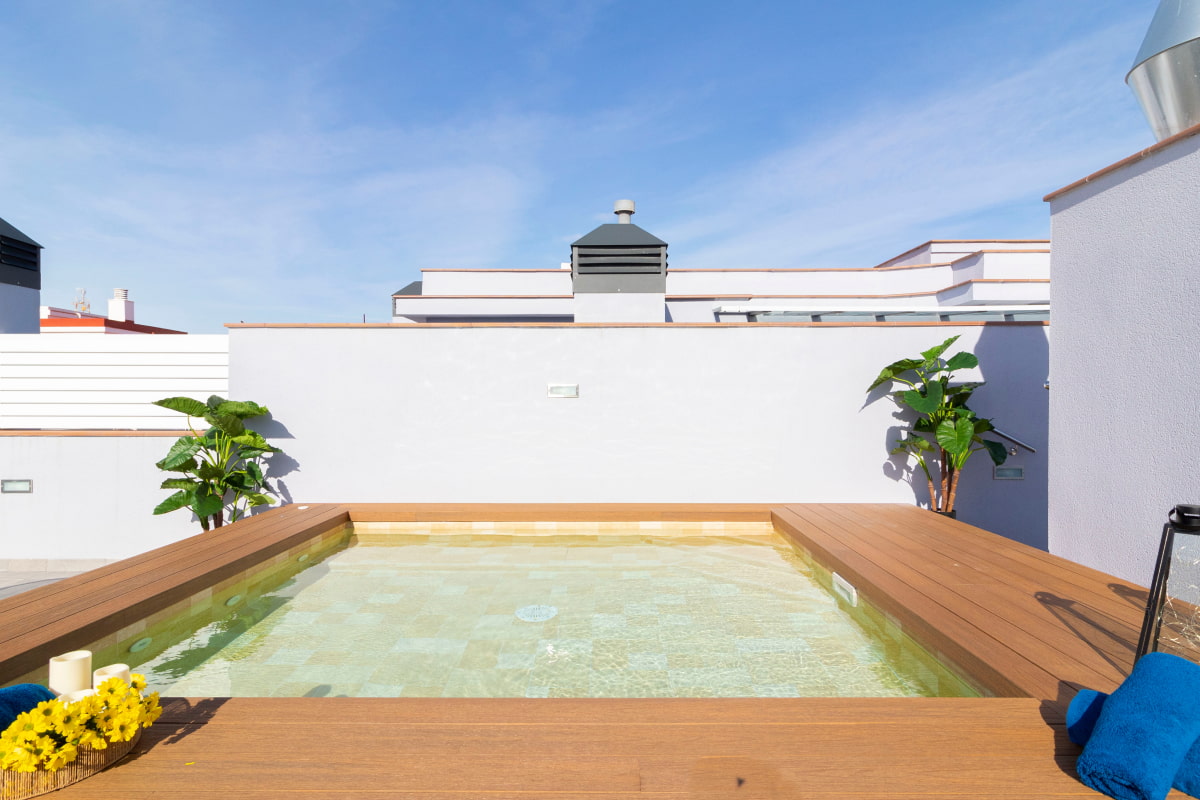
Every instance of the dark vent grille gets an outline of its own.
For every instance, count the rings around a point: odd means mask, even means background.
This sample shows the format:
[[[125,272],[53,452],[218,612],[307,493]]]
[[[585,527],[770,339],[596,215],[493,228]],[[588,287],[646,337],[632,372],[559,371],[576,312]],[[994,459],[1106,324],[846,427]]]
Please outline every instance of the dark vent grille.
[[[39,247],[5,236],[0,236],[0,264],[38,271],[40,263]]]
[[[577,274],[665,274],[666,262],[666,247],[617,247],[576,247]]]

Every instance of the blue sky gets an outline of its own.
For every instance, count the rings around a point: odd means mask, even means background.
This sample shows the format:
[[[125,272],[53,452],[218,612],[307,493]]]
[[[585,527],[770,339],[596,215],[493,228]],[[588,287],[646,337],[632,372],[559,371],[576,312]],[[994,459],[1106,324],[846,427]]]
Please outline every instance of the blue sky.
[[[569,258],[569,242],[611,217],[612,201],[629,196],[639,204],[635,222],[669,242],[672,267],[867,267],[931,238],[1048,238],[1050,216],[1042,195],[1154,143],[1124,80],[1158,0],[758,2],[509,0],[490,2],[273,1],[7,0],[0,30],[0,215],[44,246],[42,303],[69,307],[79,287],[100,307],[115,286],[129,289],[141,322],[203,333],[220,332],[225,322],[388,322],[392,291],[419,277],[420,267],[547,268]]]

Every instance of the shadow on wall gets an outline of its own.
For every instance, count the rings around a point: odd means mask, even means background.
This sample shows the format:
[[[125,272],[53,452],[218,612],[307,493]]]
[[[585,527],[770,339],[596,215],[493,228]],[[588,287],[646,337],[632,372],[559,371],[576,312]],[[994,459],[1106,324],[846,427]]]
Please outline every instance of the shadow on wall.
[[[267,468],[264,474],[283,504],[290,504],[295,502],[284,477],[300,470],[300,463],[286,452],[286,443],[278,440],[294,440],[294,436],[284,424],[269,415],[264,419],[256,422],[254,429],[275,446],[281,447],[285,452],[271,454],[267,462]],[[264,513],[277,505],[261,506],[251,509],[251,514]]]
[[[992,419],[996,427],[1035,448],[1036,454],[1021,448],[1004,465],[1023,467],[1023,480],[995,480],[992,461],[985,451],[973,454],[961,474],[955,505],[958,519],[1043,550],[1047,549],[1047,485],[1048,395],[1044,387],[1048,371],[1048,342],[1044,326],[986,325],[974,346],[957,343],[947,351],[947,357],[967,349],[979,358],[978,379],[987,383],[972,396],[971,407],[979,416]],[[931,508],[928,481],[916,461],[904,455],[889,455],[881,469],[890,480],[909,483],[916,506]],[[917,414],[898,405],[891,414],[898,424],[887,429],[881,451],[887,454],[909,429]],[[875,402],[890,402],[891,392],[879,387],[868,394],[863,407]],[[1001,442],[1011,449],[1012,443],[994,433],[987,437]],[[947,337],[932,336],[930,347]]]
[[[1024,477],[1019,480],[998,480],[993,477],[993,465],[985,452],[974,456],[963,476],[960,488],[961,508],[960,519],[1043,550],[1048,547],[1048,433],[1049,393],[1045,388],[1049,367],[1048,327],[1040,325],[988,325],[983,327],[974,351],[979,360],[982,379],[988,384],[973,396],[972,408],[982,417],[991,418],[997,428],[1034,448],[1035,453],[1018,446],[1013,454],[1014,443],[999,436],[992,436],[1009,448],[1009,455],[1004,467],[1022,467]]]

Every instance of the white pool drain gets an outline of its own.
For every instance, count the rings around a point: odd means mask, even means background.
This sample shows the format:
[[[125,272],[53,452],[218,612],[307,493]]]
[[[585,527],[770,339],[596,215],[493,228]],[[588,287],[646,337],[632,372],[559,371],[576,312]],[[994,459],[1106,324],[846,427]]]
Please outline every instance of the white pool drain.
[[[515,616],[522,621],[531,622],[540,622],[548,620],[556,616],[558,612],[557,607],[546,605],[531,605],[520,608],[515,612]]]

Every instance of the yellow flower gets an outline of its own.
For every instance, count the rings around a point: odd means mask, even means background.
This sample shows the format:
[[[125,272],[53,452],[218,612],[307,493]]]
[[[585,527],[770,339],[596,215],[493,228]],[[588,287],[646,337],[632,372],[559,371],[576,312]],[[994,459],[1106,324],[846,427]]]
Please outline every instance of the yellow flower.
[[[61,705],[57,700],[49,700],[40,703],[28,713],[30,715],[35,730],[41,732],[52,729],[54,716]]]
[[[131,674],[130,686],[140,693],[144,691],[146,687],[146,680],[144,675],[136,673]]]
[[[48,757],[45,762],[45,769],[52,772],[76,760],[77,756],[77,748],[71,744],[61,745],[59,749]]]
[[[96,695],[106,701],[116,700],[122,697],[128,691],[128,687],[122,679],[118,677],[113,677],[106,680],[96,688]]]
[[[78,744],[80,747],[88,745],[97,750],[102,750],[107,748],[108,744],[107,740],[99,732],[89,729],[85,729],[81,734]]]

